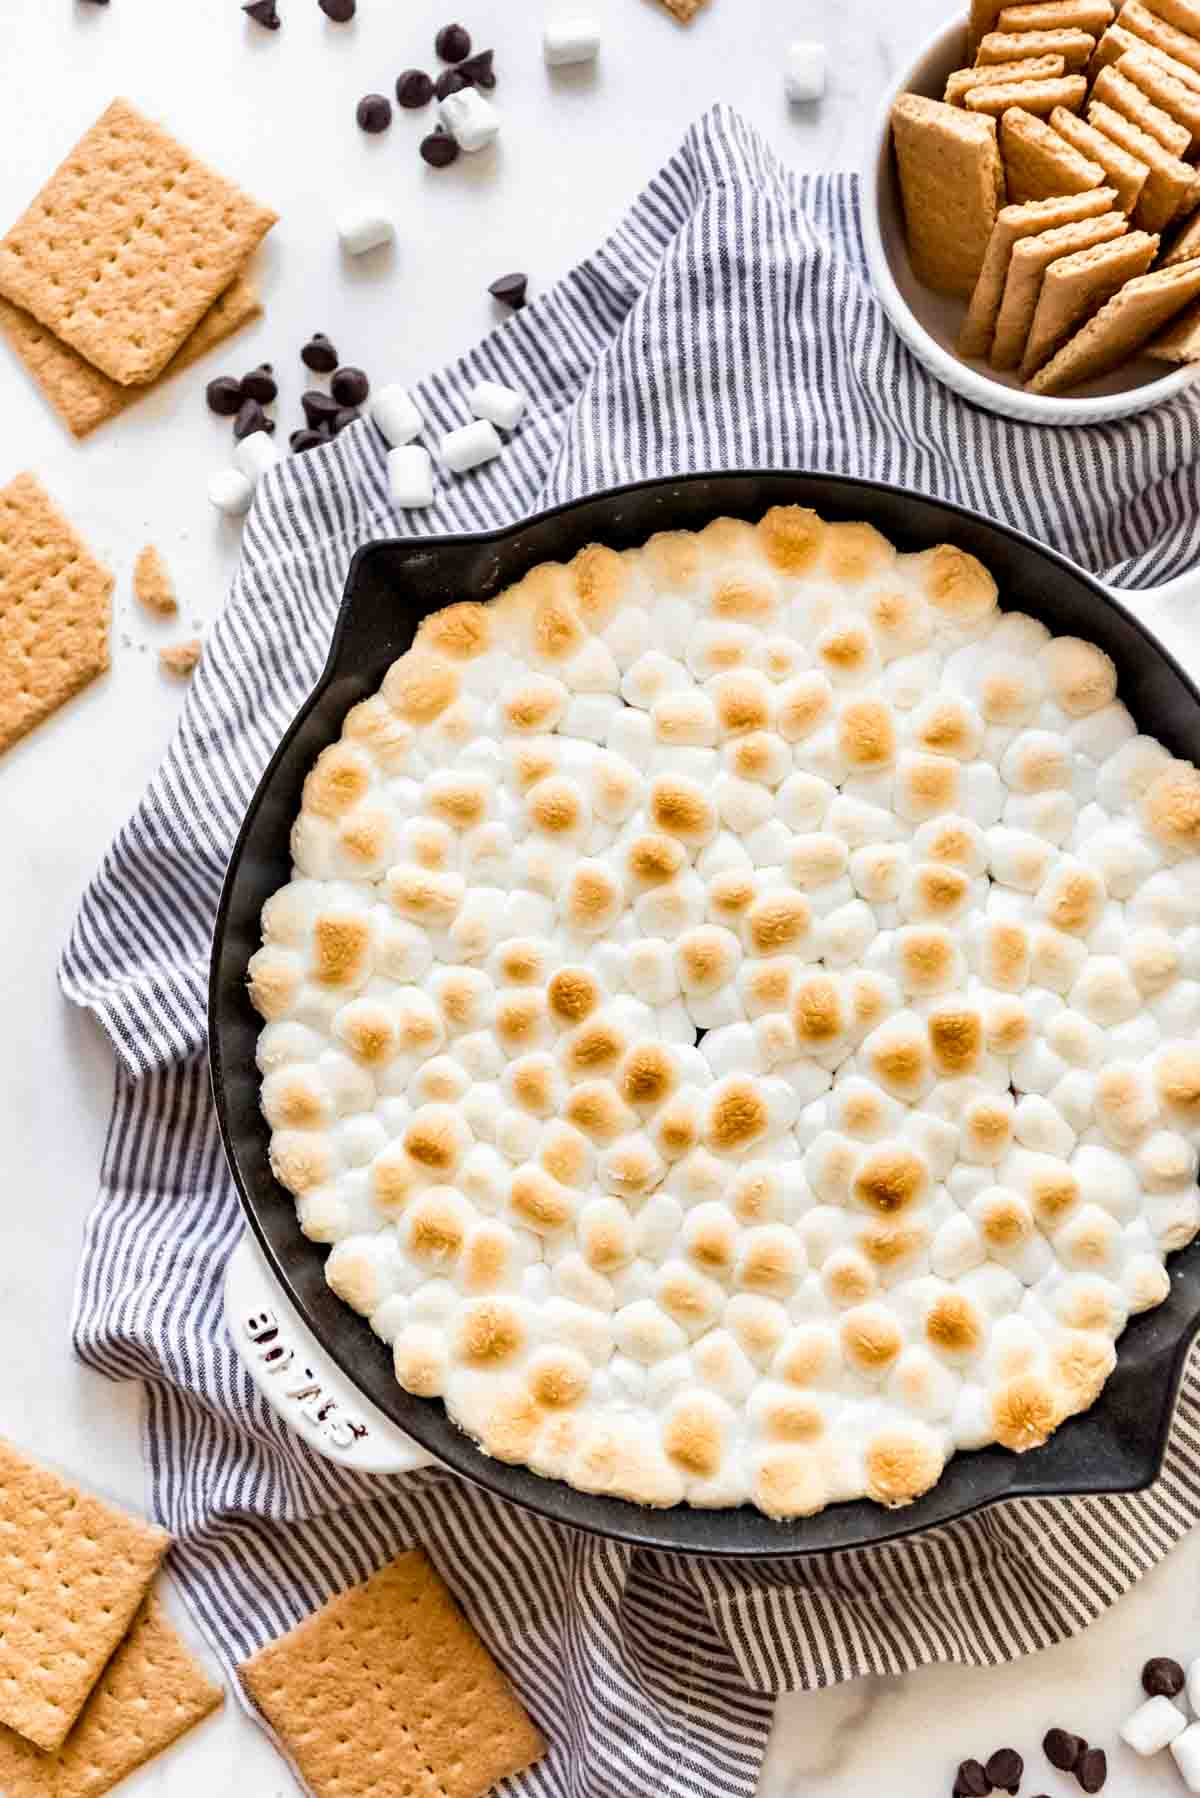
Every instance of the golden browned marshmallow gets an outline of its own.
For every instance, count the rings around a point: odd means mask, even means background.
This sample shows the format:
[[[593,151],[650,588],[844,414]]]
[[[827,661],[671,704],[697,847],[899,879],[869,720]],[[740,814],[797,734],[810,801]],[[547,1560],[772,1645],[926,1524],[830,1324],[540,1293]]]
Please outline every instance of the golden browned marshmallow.
[[[1065,1417],[1086,1410],[1095,1402],[1116,1363],[1116,1355],[1112,1343],[1090,1332],[1072,1331],[1065,1334],[1051,1349],[1050,1370],[1062,1413]]]
[[[1007,992],[1016,992],[1024,989],[1029,982],[1031,970],[1031,948],[1030,933],[1019,923],[1000,920],[986,920],[981,928],[978,943],[980,977],[989,985]]]
[[[404,1238],[408,1253],[430,1271],[448,1271],[455,1263],[463,1248],[471,1218],[470,1209],[457,1191],[447,1186],[434,1185],[426,1187],[409,1202],[404,1214]]]
[[[929,1167],[914,1150],[898,1144],[886,1144],[871,1150],[859,1162],[853,1178],[851,1192],[857,1203],[876,1215],[891,1217],[907,1212],[925,1197],[930,1187]]]
[[[929,1016],[928,1025],[933,1062],[938,1072],[948,1078],[967,1075],[976,1071],[982,1059],[984,1043],[983,1019],[979,1010],[973,1006],[947,1001],[936,1006]]]
[[[986,568],[973,556],[955,546],[945,544],[920,553],[898,558],[906,572],[915,576],[922,591],[932,607],[946,621],[961,628],[980,624],[996,607],[998,594],[996,582]]]
[[[413,1115],[406,1129],[403,1141],[409,1159],[431,1179],[441,1182],[454,1172],[469,1144],[469,1135],[455,1107],[431,1104],[422,1107]]]
[[[444,871],[450,868],[455,855],[455,843],[453,834],[445,824],[430,818],[414,818],[404,828],[404,844],[406,853],[412,864],[424,870]]]
[[[903,1335],[893,1313],[881,1304],[869,1303],[854,1308],[842,1317],[839,1329],[840,1342],[846,1363],[852,1370],[869,1378],[877,1378],[889,1371],[903,1349]]]
[[[639,1197],[652,1191],[659,1183],[666,1169],[649,1139],[642,1135],[634,1134],[622,1138],[604,1150],[600,1157],[598,1171],[601,1182],[616,1195],[624,1197]]]
[[[371,764],[369,756],[354,745],[343,741],[332,744],[323,750],[304,782],[302,802],[305,809],[325,818],[336,819],[341,817],[365,797],[371,785]]]
[[[771,1396],[762,1408],[760,1421],[763,1437],[776,1442],[811,1443],[819,1441],[827,1432],[826,1416],[819,1403],[801,1394],[792,1394],[781,1390]]]
[[[385,807],[362,805],[342,821],[337,832],[337,843],[351,875],[376,875],[382,873],[390,858],[394,841],[394,828],[391,814]]]
[[[738,868],[721,873],[713,877],[708,886],[708,909],[715,922],[734,927],[738,925],[754,901],[758,889],[752,871]]]
[[[739,1230],[727,1207],[719,1201],[712,1201],[695,1206],[685,1218],[681,1236],[682,1249],[686,1257],[704,1273],[718,1277],[730,1274],[737,1258]]]
[[[1048,690],[1055,701],[1070,717],[1083,717],[1112,702],[1115,697],[1117,684],[1116,669],[1110,658],[1096,646],[1073,637],[1055,637],[1047,644],[1040,658],[1046,677]]]
[[[664,1105],[654,1118],[650,1127],[652,1137],[664,1158],[672,1162],[690,1153],[699,1143],[703,1124],[703,1114],[699,1103],[688,1095],[680,1094]]]
[[[625,1206],[613,1196],[591,1199],[584,1207],[579,1216],[577,1232],[581,1250],[589,1266],[598,1273],[610,1274],[629,1264],[636,1254],[636,1238],[632,1220]]]
[[[1190,1129],[1200,1128],[1200,1048],[1193,1044],[1180,1044],[1164,1049],[1156,1058],[1153,1071],[1154,1087],[1165,1114],[1175,1125]]]
[[[671,690],[655,699],[650,709],[650,717],[657,740],[668,745],[708,746],[716,743],[718,735],[717,710],[709,694],[700,689]]]
[[[472,829],[485,820],[490,808],[490,789],[483,777],[461,774],[435,776],[426,786],[426,803],[430,815],[458,832]]]
[[[720,1286],[683,1262],[678,1260],[664,1264],[655,1287],[655,1298],[664,1313],[686,1331],[698,1332],[711,1325],[719,1314],[724,1296]]]
[[[766,1105],[753,1082],[747,1079],[730,1078],[714,1089],[710,1099],[705,1131],[705,1140],[709,1148],[718,1153],[733,1153],[744,1149],[765,1136],[769,1126],[769,1116]]]
[[[926,1030],[918,1020],[896,1019],[881,1025],[864,1043],[863,1050],[870,1070],[890,1094],[910,1101],[922,1096],[932,1077],[932,1058]]]
[[[832,1251],[821,1266],[821,1283],[828,1300],[840,1310],[863,1304],[874,1295],[878,1287],[878,1278],[870,1261],[859,1249],[850,1246]]]
[[[993,1165],[998,1163],[1011,1146],[1013,1138],[1013,1106],[1009,1095],[981,1095],[965,1105],[959,1124],[963,1149],[971,1160]]]
[[[924,1333],[927,1344],[940,1354],[956,1362],[966,1361],[978,1354],[984,1343],[986,1332],[985,1320],[978,1307],[966,1294],[947,1290],[936,1297],[925,1314]]]
[[[406,769],[415,734],[413,726],[398,718],[381,694],[375,694],[352,708],[343,722],[343,737],[366,746],[380,767],[387,773],[399,773]]]
[[[418,1396],[433,1398],[443,1394],[449,1356],[442,1334],[429,1325],[409,1324],[400,1329],[393,1343],[393,1364],[396,1379],[403,1389]]]
[[[911,1426],[908,1430],[893,1429],[880,1431],[869,1445],[866,1457],[866,1488],[869,1496],[890,1509],[907,1505],[931,1489],[937,1482],[944,1468],[945,1458],[938,1441],[931,1431]]]
[[[519,1309],[512,1303],[500,1297],[489,1297],[475,1302],[464,1308],[458,1319],[454,1342],[455,1354],[465,1366],[488,1370],[512,1364],[526,1347],[527,1335]]]
[[[563,1064],[569,1078],[576,1080],[611,1075],[629,1045],[625,1033],[616,1023],[600,1014],[592,1016],[572,1032],[562,1043]]]
[[[315,1129],[333,1121],[334,1109],[331,1098],[310,1067],[293,1065],[281,1069],[265,1078],[261,1091],[262,1110],[272,1129]]]
[[[833,624],[818,635],[814,643],[814,654],[819,664],[834,682],[855,682],[870,673],[876,664],[875,646],[869,629],[857,619]]]
[[[530,736],[554,731],[564,713],[569,696],[567,688],[557,678],[530,673],[523,677],[520,682],[505,689],[501,695],[500,709],[507,729],[522,736]]]
[[[626,875],[635,891],[657,886],[673,879],[680,873],[687,861],[687,852],[675,837],[647,832],[630,841],[625,854]]]
[[[717,581],[713,588],[711,602],[713,616],[725,622],[747,624],[760,629],[768,629],[777,616],[779,605],[778,591],[773,581],[764,575],[746,569]]]
[[[740,981],[744,1003],[749,1017],[760,1017],[766,1014],[787,1012],[790,1006],[797,965],[792,957],[783,956],[745,963]]]
[[[801,892],[786,888],[773,888],[755,900],[745,916],[745,935],[754,954],[761,956],[796,953],[809,935],[812,920],[811,907]]]
[[[356,1000],[341,1008],[334,1020],[334,1033],[350,1054],[367,1067],[382,1067],[395,1056],[401,1045],[400,1027],[395,1011],[381,1001],[367,997]]]
[[[308,1131],[276,1131],[270,1141],[269,1158],[272,1171],[281,1184],[296,1197],[306,1194],[325,1184],[333,1174],[333,1160],[327,1138],[320,1133]]]
[[[984,1241],[989,1248],[1001,1254],[1015,1254],[1032,1238],[1035,1228],[1034,1216],[1019,1194],[997,1185],[981,1194],[972,1209],[975,1222]]]
[[[397,913],[413,922],[437,929],[447,928],[457,915],[465,895],[465,883],[461,875],[434,871],[412,864],[401,863],[394,866],[388,871],[384,884],[386,898]]]
[[[728,1409],[711,1393],[697,1392],[684,1395],[674,1401],[664,1421],[663,1445],[668,1458],[686,1474],[702,1480],[712,1479],[718,1474],[725,1452],[728,1423]]]
[[[912,870],[906,893],[908,915],[915,921],[950,922],[965,911],[970,898],[971,886],[967,876],[961,869],[938,862],[918,863]]]
[[[548,1041],[550,1033],[546,1002],[543,992],[538,988],[518,989],[503,991],[497,998],[494,1028],[501,1046],[510,1057],[530,1052]]]
[[[841,1358],[839,1339],[828,1326],[820,1324],[802,1324],[791,1332],[781,1346],[774,1370],[781,1379],[802,1388],[815,1386],[830,1379],[837,1373]]]
[[[518,1058],[511,1062],[506,1072],[505,1081],[515,1106],[536,1116],[545,1117],[555,1110],[561,1098],[561,1086],[557,1065],[553,1057],[543,1051]]]
[[[905,752],[899,757],[896,780],[896,810],[905,818],[917,822],[932,818],[940,813],[954,810],[958,804],[960,789],[960,764],[951,757],[920,752]]]
[[[457,1271],[464,1291],[472,1296],[494,1291],[510,1277],[514,1269],[516,1241],[513,1230],[498,1220],[485,1218],[472,1228],[466,1242]]]
[[[578,838],[588,829],[590,822],[588,806],[579,783],[567,776],[553,775],[537,782],[526,796],[526,812],[530,825],[549,837],[562,841]]]
[[[539,1146],[538,1159],[549,1174],[563,1185],[577,1187],[585,1185],[590,1175],[593,1161],[593,1152],[586,1138],[569,1123],[557,1122],[548,1126]]]
[[[880,647],[891,657],[914,653],[927,646],[932,634],[932,622],[928,607],[918,595],[902,587],[882,589],[872,594],[867,604],[867,615]]]
[[[512,1177],[509,1198],[509,1208],[514,1218],[520,1225],[541,1235],[551,1235],[565,1228],[573,1219],[576,1209],[575,1192],[556,1180],[540,1165],[528,1163],[517,1168]]]
[[[845,1035],[848,1022],[841,988],[835,977],[822,973],[806,973],[796,984],[792,1001],[792,1021],[800,1048],[819,1052],[830,1048]]]
[[[948,696],[938,698],[919,708],[913,722],[913,741],[922,750],[963,760],[972,758],[978,753],[982,739],[981,722],[973,707],[960,698]]]
[[[624,909],[625,899],[623,889],[605,862],[599,859],[588,859],[578,863],[572,871],[560,902],[563,917],[568,926],[583,935],[593,936],[607,931],[616,921]]]
[[[777,1216],[780,1200],[779,1183],[770,1165],[764,1161],[746,1165],[735,1173],[729,1186],[727,1201],[730,1209],[739,1222],[749,1225],[769,1221]]]
[[[795,1231],[783,1224],[762,1224],[747,1229],[743,1236],[734,1277],[737,1285],[745,1290],[785,1298],[792,1293],[803,1270],[803,1256]]]
[[[636,1126],[637,1116],[623,1102],[611,1082],[603,1079],[582,1080],[568,1095],[564,1114],[569,1123],[594,1142],[605,1145]]]
[[[680,987],[688,995],[709,995],[730,984],[736,973],[741,956],[736,937],[722,926],[703,925],[684,933],[677,941],[675,958]]]
[[[1085,935],[1093,929],[1099,920],[1107,896],[1103,880],[1096,872],[1081,863],[1063,859],[1037,894],[1037,907],[1041,916],[1055,929],[1073,935]]]
[[[836,582],[857,586],[869,578],[883,573],[896,559],[895,549],[874,526],[861,522],[840,522],[826,524],[822,543],[821,566]]]
[[[900,981],[906,991],[916,995],[932,995],[942,991],[953,981],[959,966],[959,956],[954,939],[949,932],[937,925],[907,926],[896,933],[897,970]]]
[[[458,698],[461,680],[454,666],[442,657],[414,647],[390,666],[382,684],[383,697],[400,717],[414,726],[430,724]]]
[[[573,585],[576,609],[582,621],[594,632],[599,632],[611,621],[633,585],[637,552],[620,553],[600,544],[592,544],[579,551],[568,566]]]
[[[668,1047],[660,1042],[648,1041],[634,1045],[618,1067],[616,1085],[627,1103],[639,1109],[654,1109],[666,1101],[679,1082],[675,1061]]]
[[[701,847],[717,833],[717,817],[712,801],[699,783],[686,777],[660,775],[651,782],[648,798],[649,817],[655,829],[688,845]]]
[[[1022,733],[1010,744],[1001,761],[1000,771],[1008,786],[1018,793],[1037,794],[1070,787],[1073,770],[1071,750],[1065,738],[1045,731],[1031,730]]]
[[[770,564],[785,574],[798,575],[812,570],[818,559],[827,527],[813,510],[797,506],[777,506],[768,510],[758,525],[759,538]]]
[[[492,644],[493,636],[489,608],[480,602],[457,602],[423,619],[418,631],[418,640],[422,647],[455,660],[470,661],[482,655]]]
[[[770,682],[762,675],[749,669],[717,675],[709,684],[708,690],[716,710],[719,730],[722,737],[735,737],[752,732],[769,731],[773,728],[775,699]]]
[[[556,1346],[548,1346],[536,1351],[531,1357],[525,1373],[530,1396],[537,1404],[551,1410],[564,1410],[580,1405],[586,1397],[592,1381],[592,1369],[586,1357],[577,1350]]]
[[[891,708],[883,701],[872,697],[847,702],[842,706],[838,719],[838,743],[848,768],[860,772],[873,772],[888,768],[894,763],[896,752],[896,730]]]
[[[988,724],[1004,727],[1016,726],[1028,720],[1037,707],[1040,689],[1033,673],[1014,662],[1007,662],[998,667],[985,667],[981,677],[978,692],[980,713]]]
[[[1190,763],[1174,761],[1151,781],[1142,798],[1141,813],[1147,829],[1165,847],[1183,854],[1195,854],[1200,848],[1200,772]]]
[[[1166,931],[1155,928],[1147,928],[1130,934],[1125,946],[1125,958],[1134,982],[1143,996],[1152,997],[1166,989],[1178,975],[1180,967],[1180,955],[1175,943]]]
[[[1082,1195],[1078,1178],[1065,1162],[1055,1162],[1044,1156],[1028,1178],[1029,1203],[1034,1217],[1041,1229],[1051,1235],[1078,1209]]]
[[[732,773],[740,779],[777,787],[793,768],[791,752],[785,738],[772,731],[759,730],[736,738],[726,746],[725,755]]]
[[[348,910],[332,909],[316,917],[313,928],[311,951],[311,970],[316,983],[326,988],[350,990],[361,984],[369,972],[371,937],[370,924],[365,916]]]
[[[755,1473],[753,1492],[755,1504],[769,1516],[781,1518],[813,1515],[829,1502],[830,1484],[823,1458],[813,1445],[790,1445],[772,1448],[759,1459]]]
[[[693,533],[681,530],[660,532],[651,537],[642,548],[648,578],[659,591],[676,592],[689,590],[698,583],[703,567],[703,557],[699,539]]]
[[[1055,1430],[1062,1417],[1059,1399],[1050,1383],[1033,1372],[1005,1381],[992,1395],[991,1414],[996,1440],[1009,1449],[1021,1453],[1043,1444]]]
[[[790,742],[802,740],[827,723],[833,715],[835,701],[831,684],[825,675],[815,672],[804,672],[785,682],[778,688],[776,706],[776,728],[781,736]]]

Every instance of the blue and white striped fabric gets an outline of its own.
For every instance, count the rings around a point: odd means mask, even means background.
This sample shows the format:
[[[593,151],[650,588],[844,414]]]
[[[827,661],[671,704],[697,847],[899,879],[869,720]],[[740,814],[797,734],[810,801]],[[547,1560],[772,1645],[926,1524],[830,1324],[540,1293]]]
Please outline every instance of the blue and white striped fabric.
[[[388,505],[383,441],[367,423],[265,478],[246,526],[242,562],[164,763],[86,894],[61,970],[65,992],[100,1018],[118,1050],[120,1072],[99,1197],[87,1228],[73,1327],[80,1355],[113,1378],[142,1378],[148,1393],[146,1441],[154,1514],[176,1537],[172,1567],[205,1631],[230,1665],[410,1542],[424,1542],[553,1744],[547,1761],[510,1788],[540,1798],[625,1798],[630,1791],[747,1798],[756,1785],[775,1693],[945,1660],[988,1665],[1044,1646],[1087,1625],[1200,1517],[1200,1376],[1189,1371],[1163,1479],[1144,1495],[1094,1501],[1020,1502],[920,1539],[871,1552],[753,1568],[632,1551],[528,1517],[434,1469],[394,1480],[348,1475],[311,1456],[263,1404],[240,1369],[221,1322],[221,1276],[242,1224],[215,1130],[204,1061],[207,959],[214,912],[232,838],[269,753],[319,673],[352,551],[376,535],[486,528],[612,483],[695,468],[798,465],[884,478],[970,505],[1025,527],[1112,581],[1136,586],[1183,571],[1200,551],[1200,411],[1184,398],[1132,422],[1044,434],[975,411],[924,376],[885,323],[865,277],[853,178],[789,176],[732,112],[705,115],[599,252],[456,364],[422,383],[415,398],[434,431],[460,423],[469,387],[488,376],[529,392],[529,413],[501,458],[442,489],[432,511],[399,516]]]

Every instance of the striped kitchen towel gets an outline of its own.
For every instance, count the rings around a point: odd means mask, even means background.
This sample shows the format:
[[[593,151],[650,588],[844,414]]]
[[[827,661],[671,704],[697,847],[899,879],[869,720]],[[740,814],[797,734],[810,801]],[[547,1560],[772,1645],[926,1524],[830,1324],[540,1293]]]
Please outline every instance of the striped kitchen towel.
[[[1089,1501],[1025,1501],[882,1550],[752,1567],[632,1551],[523,1514],[435,1469],[392,1480],[347,1474],[312,1456],[256,1397],[222,1325],[221,1273],[243,1225],[217,1138],[204,1061],[208,944],[229,847],[269,753],[319,674],[352,551],[373,536],[482,529],[617,482],[697,468],[796,466],[884,478],[975,507],[1026,528],[1109,579],[1135,586],[1185,570],[1200,549],[1200,411],[1184,397],[1128,423],[1043,433],[976,411],[926,377],[890,330],[867,284],[852,177],[788,175],[735,113],[719,108],[703,117],[598,253],[459,361],[414,389],[420,410],[437,433],[467,417],[466,392],[485,376],[525,389],[532,404],[502,456],[465,479],[443,481],[433,509],[400,515],[389,506],[383,439],[364,421],[320,452],[287,461],[260,484],[230,600],[214,626],[164,764],[86,894],[60,971],[65,992],[100,1018],[117,1048],[120,1069],[99,1197],[87,1227],[73,1322],[79,1354],[109,1376],[144,1380],[152,1512],[176,1537],[172,1566],[202,1626],[230,1666],[409,1542],[422,1541],[513,1679],[552,1745],[547,1760],[509,1789],[540,1798],[625,1798],[628,1793],[748,1798],[757,1781],[775,1693],[945,1660],[990,1665],[1079,1631],[1167,1551],[1200,1515],[1200,1379],[1189,1371],[1164,1477],[1146,1494]]]

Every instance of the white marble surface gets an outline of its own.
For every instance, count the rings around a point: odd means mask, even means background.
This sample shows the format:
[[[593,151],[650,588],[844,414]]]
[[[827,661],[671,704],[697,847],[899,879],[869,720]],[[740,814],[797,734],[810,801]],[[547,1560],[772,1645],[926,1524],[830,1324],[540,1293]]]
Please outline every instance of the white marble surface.
[[[523,265],[540,288],[595,244],[703,106],[720,97],[740,107],[790,162],[807,168],[855,163],[871,108],[891,73],[945,13],[944,0],[884,8],[869,0],[720,0],[686,33],[649,0],[585,0],[606,26],[596,71],[545,71],[537,48],[542,7],[467,0],[462,15],[480,46],[496,45],[505,128],[500,150],[433,174],[415,156],[427,116],[401,115],[383,138],[362,138],[352,114],[361,93],[386,89],[403,66],[429,63],[433,32],[448,16],[444,0],[361,0],[353,27],[327,25],[313,0],[279,0],[285,28],[271,36],[244,22],[236,0],[0,0],[3,53],[0,220],[15,216],[60,156],[115,93],[126,93],[282,213],[260,262],[268,315],[252,332],[79,446],[70,440],[8,358],[0,358],[0,483],[25,466],[36,470],[118,575],[113,672],[0,762],[5,941],[0,1139],[5,1144],[6,1234],[0,1269],[0,1430],[132,1506],[142,1499],[137,1392],[108,1385],[73,1362],[66,1331],[71,1283],[107,1120],[112,1062],[98,1033],[59,999],[53,969],[82,885],[149,775],[172,727],[180,692],[159,675],[152,650],[173,633],[134,616],[128,585],[136,549],[151,539],[166,553],[182,596],[181,636],[219,609],[237,549],[237,529],[214,517],[203,496],[206,475],[227,456],[227,427],[205,414],[201,387],[210,373],[271,358],[282,372],[281,430],[291,429],[301,388],[298,345],[317,328],[380,379],[411,378],[461,349],[490,325],[489,278]],[[1016,1667],[977,1673],[950,1669],[783,1701],[762,1787],[768,1798],[805,1793],[931,1798],[958,1757],[1007,1739],[1031,1747],[1052,1719],[1111,1742],[1145,1653],[1200,1648],[1196,1593],[1200,1544],[1192,1541],[1084,1638]],[[235,1791],[262,1798],[296,1790],[264,1737],[232,1705],[124,1789],[190,1798]],[[397,222],[397,250],[352,266],[339,257],[331,221],[347,202],[379,198]],[[798,33],[823,37],[831,45],[832,87],[822,106],[788,108],[781,91],[780,51]],[[1177,1789],[1169,1761],[1146,1768],[1116,1754],[1113,1790],[1136,1797]],[[1172,635],[1186,632],[1188,592],[1174,600]],[[1026,1792],[1069,1790],[1050,1776],[1026,1780]]]

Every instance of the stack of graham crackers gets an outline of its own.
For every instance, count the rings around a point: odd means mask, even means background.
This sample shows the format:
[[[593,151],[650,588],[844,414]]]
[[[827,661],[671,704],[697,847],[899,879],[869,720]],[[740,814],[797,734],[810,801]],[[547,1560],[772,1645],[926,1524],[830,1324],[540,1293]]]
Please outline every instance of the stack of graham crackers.
[[[967,301],[958,353],[1016,373],[1034,393],[1060,395],[1110,372],[1138,353],[1176,364],[1200,360],[1200,0],[1127,0],[1117,13],[1109,0],[1039,0],[1008,6],[1001,0],[971,0],[966,66],[950,75],[942,102],[908,93],[896,100],[892,123],[912,268],[924,285]]]
[[[192,1657],[149,1588],[169,1540],[165,1532],[116,1510],[0,1441],[0,1790],[6,1798],[98,1798],[223,1703],[223,1694]]]
[[[83,137],[0,243],[0,331],[74,434],[80,438],[259,315],[262,309],[246,263],[277,216],[207,167],[125,100],[117,99]]]

